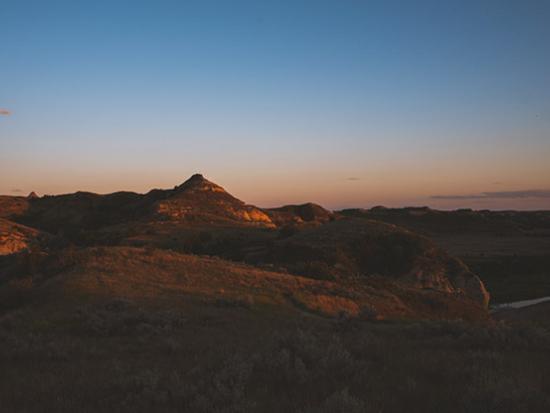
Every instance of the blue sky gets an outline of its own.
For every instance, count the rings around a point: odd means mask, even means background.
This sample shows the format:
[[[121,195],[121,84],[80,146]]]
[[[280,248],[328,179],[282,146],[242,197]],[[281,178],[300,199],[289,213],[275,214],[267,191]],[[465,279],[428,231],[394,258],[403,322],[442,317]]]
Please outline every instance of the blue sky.
[[[426,204],[438,207],[550,208],[550,198],[542,195],[550,186],[550,1],[193,1],[0,1],[0,107],[6,112],[0,118],[0,193],[55,193],[85,190],[104,192],[127,189],[143,192],[153,187],[171,187],[198,170],[246,201],[267,206],[291,202],[317,201],[329,207]],[[531,196],[516,197],[518,191],[533,191]],[[499,192],[497,197],[477,196]]]

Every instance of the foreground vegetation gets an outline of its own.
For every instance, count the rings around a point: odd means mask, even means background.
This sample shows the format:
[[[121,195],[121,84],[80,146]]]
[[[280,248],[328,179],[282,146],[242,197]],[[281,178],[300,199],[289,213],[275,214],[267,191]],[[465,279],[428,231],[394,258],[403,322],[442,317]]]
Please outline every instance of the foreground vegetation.
[[[544,327],[524,324],[509,325],[503,322],[476,325],[457,321],[373,322],[343,319],[331,320],[308,315],[291,319],[224,304],[205,305],[189,310],[176,311],[142,306],[127,300],[114,300],[98,304],[82,304],[73,310],[53,308],[38,313],[31,309],[15,311],[1,318],[0,325],[0,401],[3,411],[32,412],[45,411],[68,412],[118,411],[215,412],[489,412],[547,412],[550,408],[550,331]]]

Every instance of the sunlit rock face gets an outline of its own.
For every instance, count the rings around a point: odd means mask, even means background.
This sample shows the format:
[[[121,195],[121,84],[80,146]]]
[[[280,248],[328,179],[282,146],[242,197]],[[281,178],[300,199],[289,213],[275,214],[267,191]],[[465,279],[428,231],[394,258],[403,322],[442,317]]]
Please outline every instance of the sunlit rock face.
[[[463,292],[477,301],[481,303],[486,307],[488,306],[490,299],[490,295],[480,278],[469,270],[467,266],[458,259],[453,259],[458,270],[451,271],[448,275],[450,281],[455,291]]]
[[[176,187],[166,198],[159,201],[155,204],[155,211],[159,217],[172,220],[183,220],[193,223],[234,223],[249,224],[270,227],[275,226],[270,217],[260,209],[245,203],[229,194],[220,186],[209,181],[199,174],[195,174],[182,184]]]
[[[208,180],[201,174],[193,174],[190,178],[180,185],[175,188],[176,192],[185,192],[189,193],[198,192],[213,192],[226,193],[226,191],[220,186]]]
[[[18,233],[11,233],[7,234],[0,234],[0,255],[6,255],[13,254],[18,252],[23,251],[28,249],[28,243],[26,239],[22,234]]]
[[[483,283],[478,276],[471,272],[460,260],[450,257],[445,260],[435,259],[435,255],[433,260],[424,259],[424,256],[420,258],[411,271],[401,278],[417,288],[431,289],[451,293],[461,293],[473,299],[481,304],[485,307],[489,305],[490,296]]]
[[[0,218],[0,255],[8,255],[28,250],[38,242],[39,235],[39,231],[17,224],[5,219]]]

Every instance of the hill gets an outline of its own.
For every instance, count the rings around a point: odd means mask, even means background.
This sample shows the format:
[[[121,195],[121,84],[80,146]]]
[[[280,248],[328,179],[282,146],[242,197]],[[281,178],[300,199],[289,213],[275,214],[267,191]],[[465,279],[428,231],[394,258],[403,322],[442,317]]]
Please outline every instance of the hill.
[[[295,205],[287,205],[282,207],[267,209],[266,211],[274,222],[279,226],[290,225],[290,226],[299,225],[306,223],[318,224],[325,223],[335,218],[334,214],[319,205],[312,203],[305,203],[307,204]]]
[[[29,198],[18,196],[12,196],[0,195],[0,218],[9,218],[23,215],[28,208],[29,204]]]
[[[374,277],[361,282],[355,280],[325,281],[259,269],[252,266],[230,262],[219,259],[180,254],[166,250],[120,247],[95,247],[82,249],[67,249],[55,255],[43,255],[31,267],[23,259],[2,274],[2,291],[4,306],[10,295],[29,298],[25,301],[30,304],[54,302],[58,305],[121,298],[137,300],[145,304],[175,308],[196,305],[224,305],[250,308],[260,312],[298,313],[305,312],[332,317],[344,316],[372,319],[425,317],[439,319],[455,318],[483,320],[481,306],[464,296],[408,287],[387,279]],[[15,306],[22,305],[21,300]]]
[[[4,215],[9,216],[21,223],[55,233],[64,232],[68,234],[85,230],[95,230],[108,226],[131,222],[146,222],[162,220],[173,220],[190,224],[232,224],[273,226],[270,217],[259,208],[247,205],[229,194],[219,186],[208,181],[202,175],[196,174],[180,185],[170,190],[153,190],[143,195],[130,192],[117,192],[112,194],[102,195],[86,192],[29,199],[16,197],[3,197],[0,203]]]
[[[236,262],[244,262],[262,269],[341,284],[350,283],[367,286],[377,277],[387,279],[387,283],[376,283],[382,294],[391,290],[397,285],[420,292],[436,291],[445,294],[450,303],[456,295],[486,307],[490,297],[480,280],[460,261],[451,257],[427,239],[404,229],[372,220],[355,219],[336,215],[315,204],[292,205],[266,210],[246,204],[228,193],[221,187],[196,174],[180,185],[168,190],[153,190],[144,195],[128,192],[121,192],[105,195],[81,192],[65,195],[25,199],[26,208],[20,208],[12,219],[19,222],[4,230],[12,238],[16,237],[16,229],[31,227],[50,235],[50,242],[40,244],[42,254],[49,256],[63,256],[63,249],[75,245],[84,248],[99,246],[126,246],[177,251],[181,253],[209,255]],[[439,317],[433,312],[425,312],[417,300],[418,316]],[[21,242],[17,248],[21,251],[30,249]],[[384,316],[393,314],[390,308],[384,307]],[[410,313],[415,311],[411,308],[404,313]],[[485,317],[482,309],[479,318]]]
[[[258,263],[268,263],[284,268],[289,272],[324,279],[344,279],[363,278],[376,275],[399,281],[403,284],[422,289],[429,289],[453,293],[461,292],[484,305],[488,304],[489,296],[480,280],[463,265],[460,261],[449,256],[429,240],[398,227],[371,220],[340,219],[314,228],[306,228],[294,234],[275,241],[265,246],[263,250],[257,248],[243,258],[248,261]]]
[[[155,202],[153,207],[156,213],[162,218],[181,221],[182,220],[193,223],[221,223],[225,222],[266,226],[273,226],[271,219],[265,212],[258,208],[248,205],[229,194],[221,187],[207,180],[201,174],[196,174],[169,192],[164,199]]]
[[[546,412],[550,404],[548,382],[541,373],[550,363],[548,348],[550,340],[547,330],[492,322],[478,317],[484,313],[464,296],[406,287],[380,276],[359,282],[314,280],[213,258],[182,254],[160,249],[119,247],[93,247],[89,248],[65,248],[57,254],[39,255],[37,265],[23,271],[24,259],[0,276],[0,358],[4,374],[0,376],[0,397],[4,411],[115,411],[264,412],[361,412],[370,410],[397,413],[415,408],[428,412],[480,412],[506,405],[506,412]]]
[[[390,208],[376,207],[369,210],[349,210],[339,211],[340,215],[395,224],[428,237],[440,247],[461,260],[481,278],[491,292],[493,301],[497,303],[516,301],[550,295],[550,211],[476,211],[472,210],[440,211],[424,207],[416,208]]]
[[[430,237],[434,234],[363,214],[333,213],[313,203],[265,209],[245,204],[199,174],[172,189],[155,189],[145,194],[122,192],[104,195],[81,192],[36,198],[3,197],[0,228],[5,255],[0,256],[0,395],[2,410],[29,412],[119,411],[146,412],[338,412],[469,411],[546,412],[550,406],[550,386],[542,372],[550,364],[548,324],[524,322],[528,316],[495,322],[487,309],[488,293],[477,275]],[[544,307],[536,317],[544,318]]]

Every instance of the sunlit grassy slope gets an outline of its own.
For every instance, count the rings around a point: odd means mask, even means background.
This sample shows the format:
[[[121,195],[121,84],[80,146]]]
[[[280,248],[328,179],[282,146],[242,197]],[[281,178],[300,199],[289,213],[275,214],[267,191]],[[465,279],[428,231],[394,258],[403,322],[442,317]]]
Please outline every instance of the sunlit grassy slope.
[[[32,303],[65,302],[70,303],[83,299],[129,298],[151,303],[155,305],[188,306],[198,301],[203,305],[224,303],[249,308],[254,311],[303,312],[327,316],[356,317],[366,319],[407,318],[426,318],[482,320],[486,315],[480,305],[462,295],[431,290],[421,290],[404,285],[383,277],[375,277],[334,281],[319,280],[293,275],[262,270],[258,268],[217,258],[182,254],[171,251],[148,248],[114,247],[94,247],[81,249],[67,249],[54,256],[39,257],[29,268],[29,262],[22,262],[23,267],[12,269],[14,276],[7,276],[0,288],[7,300],[16,292]]]

